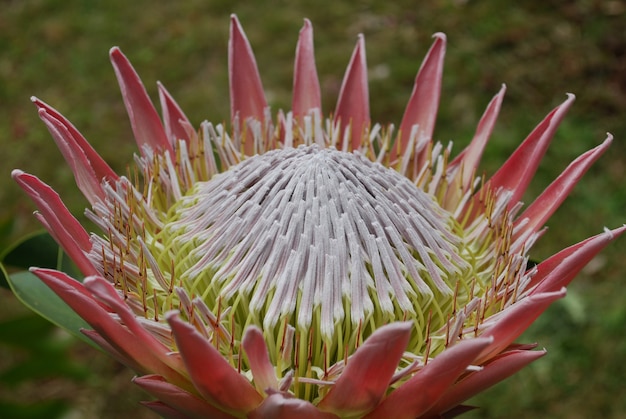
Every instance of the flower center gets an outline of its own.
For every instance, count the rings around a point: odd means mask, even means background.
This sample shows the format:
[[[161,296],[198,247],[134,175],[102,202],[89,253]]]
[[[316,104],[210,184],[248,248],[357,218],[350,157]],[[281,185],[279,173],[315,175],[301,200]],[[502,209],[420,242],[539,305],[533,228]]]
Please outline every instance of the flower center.
[[[459,338],[477,334],[484,317],[502,309],[507,294],[518,292],[518,280],[525,258],[509,255],[511,229],[505,200],[482,195],[487,211],[469,223],[457,207],[455,216],[440,206],[436,197],[446,195],[447,179],[422,177],[419,183],[362,155],[361,151],[343,152],[330,145],[307,141],[296,147],[285,146],[250,157],[238,156],[236,146],[219,130],[206,125],[201,137],[179,142],[173,155],[145,150],[145,156],[137,158],[135,182],[122,177],[115,185],[103,184],[107,198],[86,213],[107,236],[93,235],[90,257],[105,277],[119,288],[136,314],[145,318],[146,327],[169,347],[176,350],[170,331],[164,324],[163,312],[175,309],[216,347],[235,368],[246,374],[249,367],[240,347],[243,335],[251,324],[261,327],[275,372],[296,397],[313,400],[321,396],[342,370],[349,356],[378,328],[393,321],[411,321],[414,329],[399,369],[407,371],[442,351]]]
[[[441,327],[454,311],[455,288],[466,278],[469,265],[462,258],[464,243],[455,232],[457,222],[428,195],[399,173],[356,154],[311,145],[275,150],[249,158],[205,182],[197,182],[187,194],[170,208],[162,231],[154,239],[160,249],[157,259],[162,267],[172,266],[189,294],[200,297],[213,313],[230,307],[233,330],[239,337],[246,325],[256,324],[279,335],[287,324],[306,336],[312,328],[328,349],[342,357],[346,344],[351,346],[350,352],[380,325],[397,320],[413,320],[417,328],[415,350],[426,342],[428,327]]]

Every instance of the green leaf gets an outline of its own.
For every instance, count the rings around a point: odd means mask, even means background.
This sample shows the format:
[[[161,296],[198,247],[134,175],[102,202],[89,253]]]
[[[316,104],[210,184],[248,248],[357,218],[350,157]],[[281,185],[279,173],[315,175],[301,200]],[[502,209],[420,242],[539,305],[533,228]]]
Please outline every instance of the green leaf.
[[[25,305],[38,314],[82,340],[88,343],[92,346],[98,348],[95,344],[80,332],[80,329],[91,329],[91,327],[79,316],[60,298],[47,286],[38,278],[33,274],[27,271],[23,271],[9,275],[5,274],[11,288],[16,297]]]
[[[12,246],[6,249],[0,257],[0,262],[6,267],[16,268],[19,270],[24,270],[34,266],[45,268],[50,268],[60,270],[74,277],[80,277],[80,274],[71,261],[52,237],[47,232],[43,231],[27,236]],[[0,272],[0,285],[9,288],[8,279],[4,270]]]
[[[94,347],[99,348],[79,331],[83,328],[92,328],[37,277],[33,274],[25,270],[32,266],[55,269],[66,273],[75,278],[81,278],[80,274],[73,263],[56,242],[46,231],[27,236],[5,251],[0,258],[0,286],[3,281],[23,304],[44,318]],[[8,274],[7,268],[19,269],[19,272]]]

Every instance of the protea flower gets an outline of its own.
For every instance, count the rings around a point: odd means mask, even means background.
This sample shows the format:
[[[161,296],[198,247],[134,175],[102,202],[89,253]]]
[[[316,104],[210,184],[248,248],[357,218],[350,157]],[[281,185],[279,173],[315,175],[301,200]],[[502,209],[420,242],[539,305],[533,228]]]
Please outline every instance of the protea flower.
[[[39,207],[38,218],[86,276],[82,283],[57,270],[35,268],[31,270],[94,328],[83,332],[101,347],[140,375],[133,381],[159,400],[145,404],[165,417],[333,417],[404,418],[453,416],[466,410],[463,401],[498,382],[546,353],[514,341],[551,303],[565,295],[565,286],[600,250],[624,231],[624,227],[604,232],[565,249],[535,266],[529,262],[530,249],[542,233],[544,224],[588,168],[608,148],[611,138],[579,157],[524,211],[520,200],[574,96],[550,112],[490,179],[479,177],[478,162],[498,116],[505,87],[490,101],[469,146],[453,158],[451,148],[432,139],[439,99],[446,37],[438,33],[417,75],[414,88],[398,129],[370,122],[365,42],[360,35],[347,69],[334,112],[323,113],[314,58],[312,26],[306,19],[296,49],[292,110],[271,117],[252,50],[236,17],[231,18],[229,53],[231,127],[205,122],[196,130],[168,92],[159,84],[162,119],[157,114],[135,70],[117,47],[110,54],[140,152],[127,176],[116,175],[68,120],[40,99],[32,100],[74,174],[78,186],[92,206],[85,213],[102,232],[89,235],[48,185],[17,169],[12,175]]]

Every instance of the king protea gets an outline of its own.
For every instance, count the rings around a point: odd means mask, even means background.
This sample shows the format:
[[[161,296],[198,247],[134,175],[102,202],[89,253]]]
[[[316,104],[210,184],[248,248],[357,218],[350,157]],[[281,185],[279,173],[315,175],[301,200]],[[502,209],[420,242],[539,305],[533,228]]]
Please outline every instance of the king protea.
[[[491,178],[479,177],[478,164],[501,107],[505,86],[490,101],[469,146],[457,154],[432,138],[440,95],[446,37],[438,33],[420,69],[399,126],[374,124],[370,119],[365,41],[360,35],[345,74],[334,111],[323,110],[313,51],[313,28],[306,19],[296,47],[292,110],[270,114],[252,49],[236,17],[231,18],[229,58],[231,126],[206,122],[195,128],[165,88],[158,84],[162,116],[157,113],[132,65],[117,47],[109,52],[139,151],[127,176],[117,175],[67,119],[40,99],[32,99],[91,206],[85,214],[101,231],[89,234],[68,211],[55,191],[34,176],[15,169],[13,177],[39,207],[38,218],[86,277],[82,282],[56,270],[36,268],[31,270],[93,328],[82,333],[139,375],[133,381],[157,399],[144,404],[165,417],[334,418],[338,417],[403,418],[453,416],[467,409],[462,402],[507,377],[546,353],[533,345],[515,344],[515,340],[551,303],[565,295],[565,286],[599,251],[624,231],[624,227],[604,232],[565,249],[534,266],[528,257],[546,222],[588,168],[608,148],[611,138],[577,158],[534,202],[524,208],[520,202],[556,130],[575,98],[571,95],[548,115]]]

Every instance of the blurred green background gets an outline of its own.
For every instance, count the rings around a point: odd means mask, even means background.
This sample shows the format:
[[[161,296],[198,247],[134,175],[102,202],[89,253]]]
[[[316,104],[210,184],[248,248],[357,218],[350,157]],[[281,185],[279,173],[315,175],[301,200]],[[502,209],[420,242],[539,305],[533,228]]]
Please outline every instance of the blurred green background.
[[[0,0],[0,141],[3,161],[0,179],[0,250],[21,236],[40,229],[32,215],[33,205],[10,179],[10,169],[19,168],[37,175],[59,191],[72,212],[80,217],[87,202],[78,192],[73,179],[29,99],[33,94],[65,113],[117,172],[124,172],[136,149],[107,53],[110,47],[118,44],[131,60],[155,100],[157,79],[164,83],[196,125],[206,118],[217,123],[228,119],[227,44],[229,13],[237,13],[253,46],[272,109],[288,109],[291,98],[292,66],[295,44],[304,16],[312,20],[325,111],[331,111],[358,32],[365,34],[369,69],[372,120],[399,124],[416,72],[435,32],[446,32],[448,44],[440,113],[435,136],[444,143],[454,139],[456,151],[466,145],[486,104],[505,82],[508,88],[501,116],[481,166],[492,174],[528,133],[570,91],[578,97],[542,164],[525,200],[529,202],[576,156],[603,141],[608,130],[616,136],[612,148],[590,171],[549,223],[549,230],[532,253],[538,261],[566,246],[626,221],[626,5],[625,1],[563,0],[536,0],[505,4],[499,1],[397,1],[297,0],[257,3],[227,0],[191,0],[186,2],[45,0]],[[626,240],[622,239],[603,252],[569,288],[567,298],[554,304],[523,338],[548,349],[548,355],[512,378],[471,401],[482,408],[466,417],[494,417],[616,418],[626,416],[626,309],[624,289],[626,282]],[[149,418],[154,416],[136,403],[146,397],[129,382],[133,374],[90,347],[71,338],[24,309],[6,289],[0,289],[0,417],[23,418]]]

